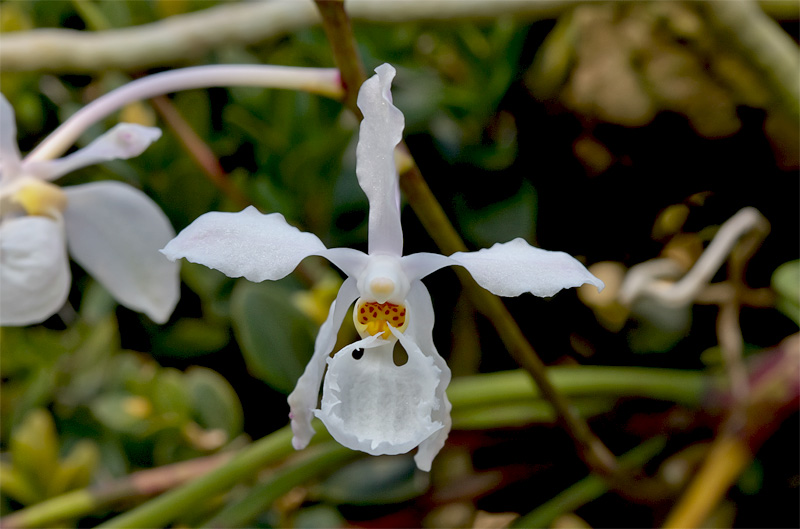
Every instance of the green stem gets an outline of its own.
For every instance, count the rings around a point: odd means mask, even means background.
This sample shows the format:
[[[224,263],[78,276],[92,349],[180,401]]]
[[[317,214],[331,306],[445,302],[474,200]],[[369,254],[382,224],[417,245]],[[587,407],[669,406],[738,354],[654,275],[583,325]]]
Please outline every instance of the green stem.
[[[140,496],[147,496],[167,490],[206,473],[221,465],[233,456],[229,453],[221,453],[216,455],[204,457],[136,472],[119,480],[69,492],[20,510],[1,519],[0,524],[4,529],[51,526],[55,522],[70,519],[76,519],[111,506],[122,500]]]
[[[580,396],[631,396],[670,401],[692,406],[700,404],[709,387],[709,377],[702,372],[652,368],[630,367],[583,366],[577,367],[556,366],[547,368],[547,378],[560,393],[573,397]],[[516,370],[455,379],[448,390],[448,395],[455,408],[506,402],[515,399],[529,399],[533,396],[537,396],[538,392],[524,372]]]
[[[609,483],[594,474],[589,476],[571,486],[550,500],[546,502],[528,514],[518,519],[513,523],[511,527],[526,528],[539,528],[548,527],[558,516],[572,511],[601,496],[609,490]],[[628,452],[619,458],[620,467],[631,469],[639,468],[662,450],[666,441],[662,436],[647,441]],[[625,519],[621,515],[620,520]]]
[[[286,427],[261,439],[244,449],[225,463],[209,458],[182,463],[140,472],[116,483],[106,483],[87,489],[77,490],[18,511],[2,519],[2,528],[49,526],[62,520],[79,518],[107,507],[123,499],[171,488],[192,478],[192,481],[107,522],[105,527],[148,527],[163,526],[211,498],[293,452],[291,444],[291,431]],[[610,399],[621,396],[632,396],[673,401],[689,405],[699,405],[714,381],[704,372],[628,367],[576,366],[547,368],[548,377],[558,392],[576,398],[576,412],[587,416],[600,412]],[[520,421],[551,421],[554,415],[548,403],[536,399],[538,392],[525,372],[520,370],[473,376],[454,379],[447,392],[453,406],[454,426],[458,428],[489,428],[525,424]],[[315,441],[323,441],[329,438],[327,432],[315,421],[318,432]],[[337,448],[327,447],[325,451],[333,458],[339,453]],[[285,475],[298,477],[302,470],[293,471],[287,468]],[[155,477],[156,473],[173,478],[169,483]],[[588,403],[581,397],[593,397],[597,402]],[[153,479],[143,479],[144,474],[153,475]],[[311,463],[306,468],[313,475]],[[353,453],[343,448],[344,453]]]
[[[244,497],[228,504],[208,522],[204,523],[204,527],[224,528],[249,527],[259,515],[267,510],[273,502],[293,488],[300,485],[316,476],[357,455],[357,453],[334,442],[330,442],[315,448],[309,449],[302,459],[286,467],[279,470],[265,481],[251,488]]]
[[[557,416],[549,402],[540,399],[531,400],[529,395],[525,401],[497,404],[493,403],[488,405],[454,409],[452,414],[453,430],[472,430],[493,429],[507,427],[521,427],[538,423],[553,423],[557,421]],[[579,416],[586,418],[608,412],[614,407],[614,400],[610,398],[593,398],[574,399],[572,404]]]
[[[180,487],[166,493],[132,510],[118,516],[98,526],[108,528],[140,528],[163,527],[179,516],[200,506],[210,498],[227,490],[240,481],[256,472],[266,465],[279,461],[294,451],[291,442],[292,430],[287,426],[267,436],[245,448],[225,465]]]

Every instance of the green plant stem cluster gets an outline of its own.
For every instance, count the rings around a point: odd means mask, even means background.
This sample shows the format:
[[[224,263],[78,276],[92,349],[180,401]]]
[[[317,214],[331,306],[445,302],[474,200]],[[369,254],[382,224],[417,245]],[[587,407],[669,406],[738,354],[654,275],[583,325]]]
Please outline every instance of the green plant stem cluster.
[[[191,513],[215,496],[252,477],[266,467],[277,465],[294,452],[291,443],[291,429],[285,427],[247,446],[230,459],[200,476],[105,522],[99,527],[162,527]],[[604,410],[597,403],[610,402],[619,397],[636,397],[666,400],[690,406],[699,406],[716,381],[702,372],[643,368],[590,366],[586,367],[554,367],[547,370],[550,381],[557,390],[568,397],[593,397],[594,405],[579,405],[578,409],[589,414]],[[455,379],[447,392],[453,405],[453,419],[455,428],[499,428],[541,422],[551,422],[554,416],[552,408],[540,398],[525,371],[512,371]],[[331,441],[325,429],[316,422],[317,434],[313,453],[291,458],[243,497],[223,509],[213,518],[223,526],[232,527],[247,522],[268,508],[273,501],[294,487],[322,474],[337,464],[356,454]],[[21,528],[47,526],[66,519],[75,519],[109,508],[115,501],[143,494],[135,487],[124,489],[128,494],[112,494],[107,491],[120,491],[119,487],[96,486],[71,492],[16,512],[2,520],[3,528]],[[603,491],[607,485],[599,478],[593,478],[589,491],[578,494],[587,501]],[[573,501],[563,508],[575,508]],[[486,414],[487,407],[491,407],[492,413]]]

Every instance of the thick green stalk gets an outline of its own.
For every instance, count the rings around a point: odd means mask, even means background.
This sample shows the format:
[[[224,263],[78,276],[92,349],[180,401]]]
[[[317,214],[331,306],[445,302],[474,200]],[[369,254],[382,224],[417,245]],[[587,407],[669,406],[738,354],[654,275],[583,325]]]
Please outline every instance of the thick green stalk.
[[[557,421],[557,416],[551,405],[546,401],[539,399],[531,399],[529,394],[525,400],[507,403],[494,403],[486,405],[454,409],[451,415],[454,430],[486,430],[507,427],[520,427],[540,423],[553,423]],[[614,398],[585,398],[573,399],[572,404],[579,416],[587,418],[610,411],[614,406]],[[527,374],[521,373],[527,378]]]
[[[698,406],[715,381],[703,372],[627,367],[578,366],[547,368],[548,377],[559,392],[578,399],[575,403],[578,412],[585,416],[601,412],[611,398],[632,396],[665,400]],[[216,468],[219,463],[209,460],[204,468],[199,467],[197,460],[174,465],[192,465],[194,480],[107,522],[106,527],[135,527],[164,526],[219,493],[248,478],[269,464],[277,462],[291,452],[291,433],[287,427],[256,441],[229,461]],[[554,416],[551,405],[537,398],[537,391],[526,372],[519,370],[453,379],[447,393],[453,405],[452,415],[455,427],[463,429],[501,427],[540,421],[551,421]],[[77,519],[110,506],[119,500],[143,494],[142,486],[130,486],[130,477],[120,482],[74,491],[23,509],[3,518],[0,526],[17,528],[49,526],[66,519]],[[597,400],[598,407],[584,407],[583,397],[591,397]],[[328,433],[316,422],[318,440],[328,439]],[[182,474],[187,477],[186,471],[171,470],[168,475]],[[186,480],[175,480],[167,488]],[[156,470],[166,471],[171,465]],[[154,473],[150,470],[141,473]]]
[[[692,406],[699,405],[709,389],[710,378],[704,372],[653,368],[592,366],[556,366],[547,368],[547,377],[559,392],[570,397],[587,396],[631,396],[670,401]],[[518,399],[522,400],[537,396],[538,392],[524,372],[517,370],[456,379],[448,390],[448,396],[456,408],[490,404]]]
[[[279,461],[294,451],[291,442],[292,433],[290,428],[286,426],[245,448],[225,465],[195,480],[154,499],[132,510],[118,516],[98,526],[108,528],[142,528],[163,527],[178,517],[200,506],[210,498],[227,490],[237,483],[269,464]]]
[[[309,454],[302,459],[277,471],[266,480],[250,489],[244,497],[227,505],[209,521],[203,524],[205,527],[224,528],[249,527],[258,516],[269,508],[272,503],[292,489],[357,455],[357,453],[334,442],[330,442],[308,450]]]
[[[136,497],[153,495],[172,488],[207,473],[233,457],[230,452],[213,455],[136,472],[115,481],[107,482],[82,489],[72,491],[22,509],[0,519],[0,527],[6,529],[32,527],[47,527],[66,519],[78,519],[88,514],[108,508],[120,501]]]

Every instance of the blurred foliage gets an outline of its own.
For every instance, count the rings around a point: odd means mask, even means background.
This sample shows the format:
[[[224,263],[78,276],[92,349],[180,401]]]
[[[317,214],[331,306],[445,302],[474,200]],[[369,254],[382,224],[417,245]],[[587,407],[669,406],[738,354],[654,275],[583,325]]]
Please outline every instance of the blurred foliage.
[[[669,309],[656,305],[621,306],[615,296],[629,267],[665,255],[691,269],[720,224],[745,205],[760,209],[773,230],[747,265],[742,291],[765,296],[743,306],[740,315],[744,354],[756,366],[764,351],[798,330],[798,130],[768,99],[763,79],[711,32],[693,2],[587,3],[568,7],[556,18],[501,17],[496,20],[398,23],[355,22],[356,43],[368,70],[386,61],[398,67],[393,101],[405,113],[407,143],[431,188],[471,249],[521,237],[545,248],[577,254],[608,285],[603,294],[563,292],[553,299],[511,298],[505,303],[546,363],[723,370],[717,330],[718,307],[713,301]],[[320,260],[307,259],[292,277],[277,283],[253,284],[184,262],[182,299],[171,321],[162,327],[116,304],[74,264],[70,305],[43,325],[0,331],[0,483],[3,515],[63,493],[150,468],[233,449],[286,424],[286,397],[311,354],[315,334],[341,282],[338,272]],[[409,456],[358,459],[324,470],[287,491],[251,521],[258,527],[409,526],[472,526],[481,512],[525,514],[578,483],[587,473],[561,430],[528,422],[547,406],[539,401],[470,416],[472,427],[455,431],[428,475],[417,472]],[[219,88],[171,94],[169,101],[218,158],[228,181],[261,211],[280,211],[289,222],[320,237],[327,246],[366,247],[367,202],[354,177],[357,121],[337,102],[302,93],[251,88]],[[150,103],[142,101],[92,127],[79,141],[82,146],[121,119],[162,126],[166,134],[137,159],[84,169],[60,179],[61,186],[114,178],[143,189],[162,207],[178,231],[209,210],[239,210],[243,206],[212,183]],[[657,434],[671,436],[663,454],[644,469],[676,497],[700,463],[723,414],[711,395],[705,409],[635,398],[581,400],[601,438],[618,454]],[[711,519],[737,526],[797,526],[797,410],[776,414],[769,439]],[[174,65],[145,72],[3,73],[0,86],[16,111],[20,148],[26,153],[80,106],[130,80]],[[227,3],[205,0],[95,1],[13,0],[0,8],[0,32],[59,27],[92,30],[128,27]],[[428,281],[436,309],[435,343],[459,376],[514,368],[495,332],[464,297],[452,273],[440,271]],[[334,64],[322,29],[312,26],[249,46],[221,46],[195,63],[254,63],[328,67]],[[563,526],[659,525],[666,515],[664,500],[608,495],[590,502],[558,503]],[[199,526],[275,475],[270,468],[178,522]],[[437,251],[409,208],[403,208],[406,252]],[[723,265],[713,282],[737,281]],[[490,428],[505,415],[513,416],[513,428]],[[339,342],[352,341],[353,329],[346,322]],[[796,18],[782,26],[797,40]],[[85,526],[100,520],[87,518],[66,523]]]

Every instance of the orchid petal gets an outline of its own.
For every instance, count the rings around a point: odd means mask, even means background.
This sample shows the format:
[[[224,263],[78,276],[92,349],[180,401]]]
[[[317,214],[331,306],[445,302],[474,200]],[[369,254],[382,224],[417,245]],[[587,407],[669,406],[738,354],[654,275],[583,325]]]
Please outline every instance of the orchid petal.
[[[126,184],[110,181],[104,181],[63,188],[68,200],[64,215],[67,239],[72,257],[112,294],[123,305],[146,314],[157,323],[166,322],[176,306],[180,292],[179,267],[161,256],[157,251],[172,238],[175,233],[166,215],[146,194]]]
[[[0,225],[0,326],[19,326],[40,323],[58,311],[65,304],[69,292],[71,276],[64,237],[62,221],[40,216],[26,216],[4,220]]]
[[[431,420],[431,412],[438,404],[435,395],[440,373],[431,358],[425,356],[413,342],[391,327],[394,335],[400,340],[408,355],[408,361],[402,366],[395,365],[393,358],[394,342],[371,336],[345,347],[328,360],[328,369],[324,383],[321,409],[314,412],[321,419],[335,440],[346,447],[375,455],[406,453],[442,428],[442,423]]]
[[[358,277],[366,268],[369,262],[369,256],[360,251],[349,248],[329,248],[315,254],[325,258],[342,270],[348,277]]]
[[[253,205],[237,213],[212,212],[204,214],[183,230],[160,251],[172,261],[182,258],[220,271],[230,277],[243,277],[254,282],[281,279],[290,273],[306,257],[324,252],[326,248],[315,235],[303,232],[288,224],[280,213],[262,214]]]
[[[603,282],[590,273],[581,263],[567,253],[550,251],[531,246],[520,237],[507,243],[497,244],[488,249],[484,249],[474,252],[456,252],[449,257],[458,264],[465,267],[479,284],[496,295],[511,297],[527,292],[542,297],[552,296],[564,288],[577,287],[586,283],[592,284],[600,290],[604,288]]]
[[[312,357],[298,381],[293,391],[288,398],[293,436],[292,442],[295,449],[300,450],[307,446],[315,432],[311,425],[314,410],[317,406],[322,379],[326,364],[326,360],[334,347],[339,329],[352,304],[358,296],[355,279],[348,277],[341,286],[335,301],[331,305],[327,319],[321,327],[316,339],[314,352]]]
[[[432,411],[431,420],[444,424],[442,428],[420,443],[418,451],[414,458],[418,468],[424,471],[429,471],[433,460],[443,446],[449,434],[452,424],[450,413],[452,406],[447,396],[446,391],[451,379],[451,372],[446,362],[438,353],[433,341],[434,310],[428,289],[419,281],[413,281],[407,300],[411,319],[404,336],[416,343],[423,353],[432,359],[435,366],[440,372],[439,380],[435,390],[435,397],[438,404]],[[401,344],[405,345],[401,338]]]
[[[394,149],[401,140],[404,123],[404,117],[401,111],[392,104],[391,82],[395,75],[395,69],[387,63],[375,69],[377,74],[364,82],[359,92],[357,103],[365,116],[361,123],[357,148],[357,158],[356,171],[359,183],[368,198],[369,204],[369,232],[368,248],[370,254],[383,253],[398,256],[402,255],[402,230],[400,222],[399,195],[399,180],[394,158]]]
[[[0,182],[6,183],[8,179],[19,174],[20,162],[21,156],[17,145],[15,115],[13,108],[4,96],[0,93]]]
[[[128,123],[120,123],[82,149],[62,158],[54,160],[31,162],[25,165],[25,170],[43,179],[52,180],[80,168],[106,161],[118,159],[127,159],[138,156],[152,143],[161,137],[161,129]]]
[[[408,255],[401,258],[401,266],[409,281],[416,281],[442,268],[449,266],[458,265],[459,263],[450,258],[440,254],[421,252]]]

